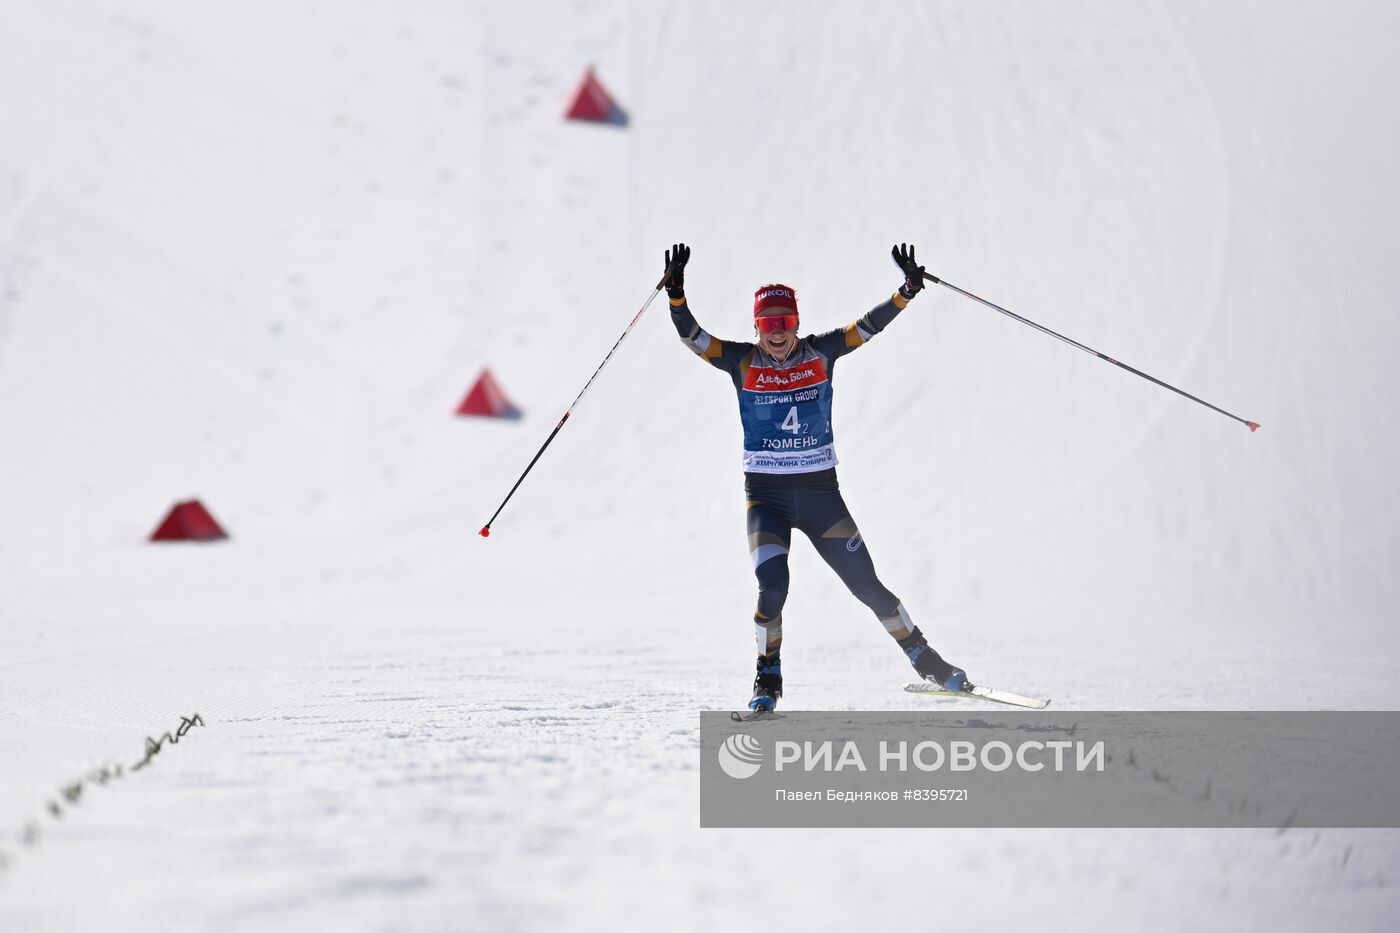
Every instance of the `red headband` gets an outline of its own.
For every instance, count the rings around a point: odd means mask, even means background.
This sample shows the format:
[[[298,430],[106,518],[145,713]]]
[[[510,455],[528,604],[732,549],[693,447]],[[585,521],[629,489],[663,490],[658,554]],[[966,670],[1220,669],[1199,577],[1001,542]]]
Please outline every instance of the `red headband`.
[[[754,313],[755,319],[765,311],[773,309],[780,309],[794,314],[798,313],[796,296],[794,290],[787,286],[779,284],[769,284],[761,287],[755,292],[754,307]]]

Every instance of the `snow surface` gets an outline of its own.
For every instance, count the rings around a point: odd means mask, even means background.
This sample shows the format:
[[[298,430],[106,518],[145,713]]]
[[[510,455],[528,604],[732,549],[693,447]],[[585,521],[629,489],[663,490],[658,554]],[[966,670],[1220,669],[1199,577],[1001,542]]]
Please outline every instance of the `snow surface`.
[[[752,611],[732,389],[679,345],[660,305],[647,313],[484,542],[475,534],[644,299],[670,242],[693,245],[688,291],[699,319],[720,336],[745,337],[752,289],[769,280],[795,284],[809,329],[845,324],[896,287],[888,245],[910,240],[932,272],[1264,425],[1258,434],[943,290],[932,290],[840,371],[836,426],[844,490],[882,573],[937,645],[979,679],[1081,709],[1396,709],[1400,546],[1397,277],[1400,9],[1385,3],[736,3],[56,0],[0,4],[0,930],[416,930],[1010,927],[1062,930],[1392,929],[1400,912],[1400,835],[1390,831],[702,831],[697,828],[697,711],[732,707],[748,696]],[[908,669],[873,619],[802,545],[786,614],[787,707],[918,710],[931,701],[897,691]],[[145,743],[196,711],[206,721],[142,772],[87,790],[56,819],[45,810],[61,788],[105,762],[134,763]],[[144,544],[170,503],[199,496],[234,537],[212,547]],[[589,63],[633,119],[625,131],[559,119]],[[450,417],[475,374],[488,364],[527,417],[503,424]]]

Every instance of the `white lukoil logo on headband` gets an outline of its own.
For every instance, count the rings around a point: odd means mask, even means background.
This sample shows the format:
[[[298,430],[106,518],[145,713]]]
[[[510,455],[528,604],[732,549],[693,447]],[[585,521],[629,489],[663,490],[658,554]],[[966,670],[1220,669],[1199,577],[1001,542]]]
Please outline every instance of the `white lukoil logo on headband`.
[[[790,290],[783,288],[771,288],[760,291],[758,295],[759,298],[778,297],[786,297],[795,300],[795,296]]]

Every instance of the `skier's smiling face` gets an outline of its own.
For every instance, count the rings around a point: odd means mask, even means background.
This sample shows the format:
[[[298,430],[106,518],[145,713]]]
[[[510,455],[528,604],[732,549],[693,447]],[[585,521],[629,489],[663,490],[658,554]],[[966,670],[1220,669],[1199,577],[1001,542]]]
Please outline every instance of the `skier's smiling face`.
[[[790,311],[778,308],[764,310],[755,321],[755,330],[758,342],[762,349],[776,360],[783,361],[793,350],[797,344],[798,316]]]

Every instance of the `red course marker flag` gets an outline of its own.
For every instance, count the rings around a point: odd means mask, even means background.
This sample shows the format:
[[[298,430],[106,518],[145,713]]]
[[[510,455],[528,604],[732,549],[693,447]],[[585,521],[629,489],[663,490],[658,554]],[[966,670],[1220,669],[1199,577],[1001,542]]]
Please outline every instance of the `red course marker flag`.
[[[155,542],[180,541],[192,541],[207,542],[227,539],[229,536],[198,499],[179,502],[173,506],[160,525],[152,534],[149,540]]]
[[[622,127],[628,124],[628,116],[599,81],[591,66],[586,72],[575,96],[565,115],[568,120],[608,124]]]
[[[457,415],[517,419],[522,416],[521,410],[509,400],[489,370],[484,368],[456,410]]]

